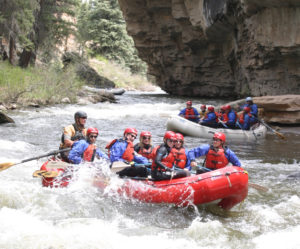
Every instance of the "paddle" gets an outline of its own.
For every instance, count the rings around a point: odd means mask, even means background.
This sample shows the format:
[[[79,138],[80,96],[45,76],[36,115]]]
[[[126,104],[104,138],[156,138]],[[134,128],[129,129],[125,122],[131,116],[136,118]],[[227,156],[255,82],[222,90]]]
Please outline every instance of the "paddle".
[[[60,174],[59,173],[58,171],[53,171],[39,170],[35,170],[37,171],[33,172],[33,177],[37,177],[52,178],[56,177]]]
[[[254,118],[257,120],[267,128],[274,133],[279,137],[282,139],[286,139],[286,137],[282,134],[276,131],[268,125],[262,120],[258,118]]]
[[[260,191],[267,192],[268,190],[268,188],[262,186],[257,184],[248,182],[248,186],[249,186],[255,189]],[[197,168],[198,168],[207,172],[214,171],[205,167],[199,166],[197,164]]]
[[[141,166],[145,166],[146,167],[151,165],[151,163],[143,164],[138,164],[133,162],[129,163],[125,163],[124,161],[116,161],[112,163],[110,169],[111,167],[111,171],[115,173],[120,171],[124,169],[125,168],[132,166],[141,167]]]
[[[228,128],[228,126],[221,120],[218,121],[226,128]]]
[[[6,170],[7,169],[15,165],[23,163],[30,161],[36,160],[41,158],[46,157],[53,155],[55,155],[59,153],[68,151],[72,148],[65,148],[67,149],[58,150],[50,152],[46,154],[31,158],[25,159],[21,161],[17,162],[13,163],[15,162],[11,162],[1,163],[0,166],[0,171]]]

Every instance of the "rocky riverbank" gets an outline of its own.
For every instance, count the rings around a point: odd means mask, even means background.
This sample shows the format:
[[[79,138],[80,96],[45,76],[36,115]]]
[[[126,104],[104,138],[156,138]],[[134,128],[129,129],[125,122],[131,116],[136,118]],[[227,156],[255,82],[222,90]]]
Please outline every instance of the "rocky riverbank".
[[[58,104],[72,104],[71,100],[67,97],[59,101],[55,100],[54,96],[53,99],[49,101],[50,100],[44,101],[46,100],[37,99],[30,102],[20,99],[16,102],[6,103],[0,103],[0,123],[12,123],[15,121],[9,117],[5,113],[5,111],[18,109],[23,108],[39,108],[43,106]],[[77,95],[75,103],[81,105],[86,105],[92,103],[105,102],[116,103],[117,101],[114,95],[113,91],[101,89],[94,90],[93,88],[88,88],[84,87]]]

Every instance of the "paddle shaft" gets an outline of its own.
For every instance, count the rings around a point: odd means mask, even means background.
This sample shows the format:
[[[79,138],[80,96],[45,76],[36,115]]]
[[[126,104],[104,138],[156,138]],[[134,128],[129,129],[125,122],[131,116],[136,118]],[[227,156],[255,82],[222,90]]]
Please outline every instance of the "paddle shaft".
[[[228,126],[221,120],[218,121],[226,128],[228,128]]]
[[[0,163],[0,171],[6,170],[7,169],[15,165],[23,163],[34,160],[49,156],[57,154],[63,152],[69,151],[72,148],[66,148],[64,149],[50,152],[46,154],[31,158],[25,159],[19,162],[15,163],[12,162]]]
[[[39,158],[47,157],[49,156],[58,154],[62,152],[66,152],[71,150],[71,148],[67,148],[63,149],[50,152],[46,154],[31,158],[25,159],[15,164],[19,164],[34,160],[41,159]]]
[[[268,125],[262,120],[258,118],[254,118],[257,120],[267,128],[278,136],[282,139],[285,139],[285,136],[282,134],[276,131],[271,127]]]

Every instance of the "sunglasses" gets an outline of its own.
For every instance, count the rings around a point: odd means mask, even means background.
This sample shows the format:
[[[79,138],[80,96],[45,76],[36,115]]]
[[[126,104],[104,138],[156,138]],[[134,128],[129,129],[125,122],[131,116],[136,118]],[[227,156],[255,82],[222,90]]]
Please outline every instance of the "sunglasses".
[[[222,140],[215,138],[213,138],[213,141],[221,142]]]
[[[150,140],[150,137],[143,136],[142,138],[145,140],[148,139]]]
[[[129,135],[135,139],[136,137],[136,135],[129,133]]]
[[[177,141],[175,140],[168,139],[169,142],[174,143]]]
[[[82,117],[79,119],[87,119],[87,117]]]
[[[177,143],[183,143],[183,141],[179,140],[174,141]]]
[[[88,137],[90,138],[97,138],[97,135],[92,135],[90,136]]]

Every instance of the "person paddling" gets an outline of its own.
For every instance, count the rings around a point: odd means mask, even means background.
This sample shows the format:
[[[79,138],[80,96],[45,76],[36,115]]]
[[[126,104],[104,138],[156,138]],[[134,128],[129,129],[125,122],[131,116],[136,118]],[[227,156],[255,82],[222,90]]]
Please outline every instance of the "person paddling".
[[[199,114],[196,108],[192,107],[192,101],[187,101],[186,104],[186,108],[182,109],[179,114],[179,116],[181,116],[193,122],[194,122],[198,123],[199,121]]]
[[[108,156],[104,153],[98,148],[97,147],[95,143],[99,133],[98,129],[93,127],[91,127],[87,129],[87,138],[86,140],[82,140],[76,141],[73,145],[68,158],[71,163],[75,164],[79,164],[84,161],[85,162],[93,162],[96,156],[98,159],[103,158],[109,160]]]
[[[252,125],[258,122],[258,108],[257,106],[253,101],[252,97],[248,97],[246,98],[246,102],[241,108],[243,111],[245,106],[250,108],[250,110],[249,114],[251,114],[250,123],[250,125]]]
[[[138,133],[136,129],[131,127],[125,129],[123,134],[123,138],[119,139],[115,139],[108,143],[106,147],[108,151],[109,156],[112,163],[119,161],[123,162],[129,164],[127,165],[133,164],[132,166],[125,167],[125,168],[117,173],[121,177],[128,176],[133,177],[137,176],[146,177],[147,175],[147,171],[146,167],[135,167],[134,163],[141,164],[148,164],[148,159],[142,156],[139,156],[135,154],[133,143],[136,138]]]
[[[166,180],[184,177],[188,176],[189,174],[190,173],[185,170],[173,170],[174,163],[175,161],[175,157],[173,149],[175,141],[177,140],[176,134],[175,133],[171,131],[167,131],[164,136],[163,140],[163,144],[160,145],[154,148],[154,157],[151,168],[151,177],[155,180]]]
[[[226,138],[225,134],[220,132],[216,132],[213,136],[213,141],[211,145],[207,144],[204,144],[198,147],[189,150],[188,155],[191,161],[191,167],[197,167],[196,158],[206,155],[204,163],[205,167],[211,170],[222,168],[226,166],[230,163],[234,166],[239,166],[240,168],[241,164],[238,158],[233,151],[231,151],[226,145],[225,147]],[[199,174],[207,172],[207,170],[198,169],[197,172]]]
[[[61,137],[61,143],[59,147],[59,149],[71,148],[75,141],[81,140],[86,138],[87,131],[85,127],[87,116],[86,112],[82,111],[77,111],[74,115],[74,119],[75,123],[71,125],[64,127],[62,136]],[[63,161],[69,162],[68,155],[69,155],[69,151],[66,151],[61,153],[60,154]]]

